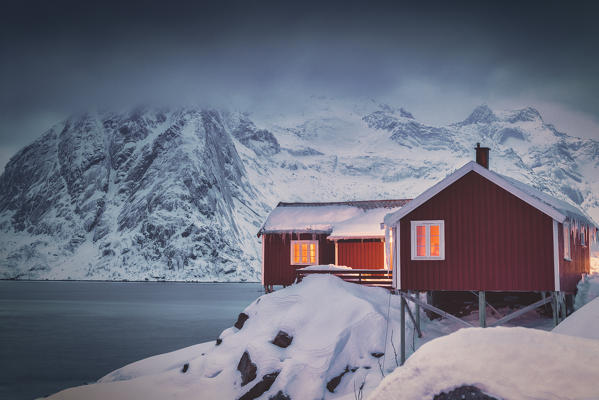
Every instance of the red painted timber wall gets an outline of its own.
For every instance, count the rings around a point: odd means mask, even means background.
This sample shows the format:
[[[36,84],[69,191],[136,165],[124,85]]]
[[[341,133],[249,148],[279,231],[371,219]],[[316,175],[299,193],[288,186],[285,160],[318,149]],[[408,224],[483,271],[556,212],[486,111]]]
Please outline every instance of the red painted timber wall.
[[[408,290],[440,290],[531,291],[554,291],[553,238],[553,219],[474,172],[470,172],[404,217],[400,223],[401,288]],[[445,220],[445,261],[411,261],[410,234],[410,224],[411,220]]]
[[[290,258],[291,244],[291,240],[313,240],[313,234],[263,234],[264,246],[264,285],[290,285],[296,280],[296,269],[306,267],[302,265],[291,265]],[[316,234],[314,240],[319,240],[319,264],[330,264],[334,263],[334,244],[330,241],[326,239],[328,235],[322,234]]]
[[[338,264],[350,267],[356,269],[384,269],[384,242],[378,241],[338,241]]]
[[[559,249],[560,271],[560,290],[570,293],[574,293],[578,282],[581,278],[582,274],[590,272],[590,251],[588,246],[589,240],[588,229],[585,228],[586,246],[581,245],[580,236],[570,233],[570,246],[571,260],[564,260],[563,231],[563,224],[558,224]]]

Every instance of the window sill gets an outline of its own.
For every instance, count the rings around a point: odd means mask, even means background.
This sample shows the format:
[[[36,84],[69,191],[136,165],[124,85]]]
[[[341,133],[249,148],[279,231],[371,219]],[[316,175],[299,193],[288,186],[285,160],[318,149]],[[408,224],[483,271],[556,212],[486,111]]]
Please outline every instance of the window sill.
[[[445,259],[441,257],[415,257],[410,260],[414,261],[444,261]]]
[[[563,259],[566,261],[570,261],[571,263],[572,259],[570,258],[564,257]]]

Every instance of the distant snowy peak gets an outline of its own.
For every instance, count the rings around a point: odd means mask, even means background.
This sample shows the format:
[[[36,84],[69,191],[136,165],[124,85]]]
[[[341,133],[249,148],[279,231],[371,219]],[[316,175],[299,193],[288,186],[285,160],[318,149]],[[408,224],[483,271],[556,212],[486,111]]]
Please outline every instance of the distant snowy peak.
[[[474,109],[470,115],[463,121],[458,124],[461,125],[467,125],[483,123],[481,124],[487,124],[500,120],[491,109],[486,105],[480,105]]]

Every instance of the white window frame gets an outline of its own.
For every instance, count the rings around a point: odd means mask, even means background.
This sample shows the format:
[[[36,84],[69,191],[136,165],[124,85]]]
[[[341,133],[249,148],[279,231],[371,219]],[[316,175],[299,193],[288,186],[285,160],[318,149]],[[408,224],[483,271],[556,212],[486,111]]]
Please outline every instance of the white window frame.
[[[411,260],[445,260],[445,249],[444,220],[424,220],[422,221],[411,221]],[[430,256],[430,225],[439,225],[439,256]],[[425,226],[426,238],[426,256],[417,256],[416,226]]]
[[[570,232],[570,224],[564,222],[563,225],[563,236],[564,260],[571,261],[571,253]]]
[[[291,265],[318,265],[319,261],[319,242],[316,240],[292,240],[291,242],[290,257],[290,261]],[[315,262],[313,263],[307,262],[309,263],[295,263],[294,261],[295,257],[294,251],[296,242],[297,243],[301,244],[299,245],[306,244],[315,244]]]

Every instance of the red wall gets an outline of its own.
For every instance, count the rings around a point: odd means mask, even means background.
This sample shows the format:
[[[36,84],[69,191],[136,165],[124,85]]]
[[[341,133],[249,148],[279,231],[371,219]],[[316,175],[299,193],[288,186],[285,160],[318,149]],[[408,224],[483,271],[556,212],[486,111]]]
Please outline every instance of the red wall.
[[[456,290],[515,291],[554,291],[553,238],[553,219],[474,172],[470,172],[407,215],[400,222],[401,289],[412,290]],[[445,261],[411,261],[410,224],[411,220],[445,220]]]
[[[374,241],[367,241],[353,240],[351,241],[338,241],[338,265],[342,265],[357,269],[380,269],[384,268],[384,243],[378,240]]]
[[[290,263],[291,240],[313,240],[313,234],[287,234],[264,234],[262,240],[264,240],[264,285],[290,285],[296,280],[296,269],[306,267],[302,265],[296,266]],[[316,234],[314,240],[319,240],[319,264],[330,264],[334,263],[334,244],[325,238],[329,235],[321,234]]]
[[[570,293],[574,293],[578,282],[581,278],[581,274],[590,272],[590,259],[589,240],[588,229],[585,229],[586,240],[585,241],[586,245],[582,246],[579,235],[570,234],[570,244],[571,262],[563,258],[564,254],[563,237],[563,224],[558,224],[559,249],[560,271],[560,290]]]

